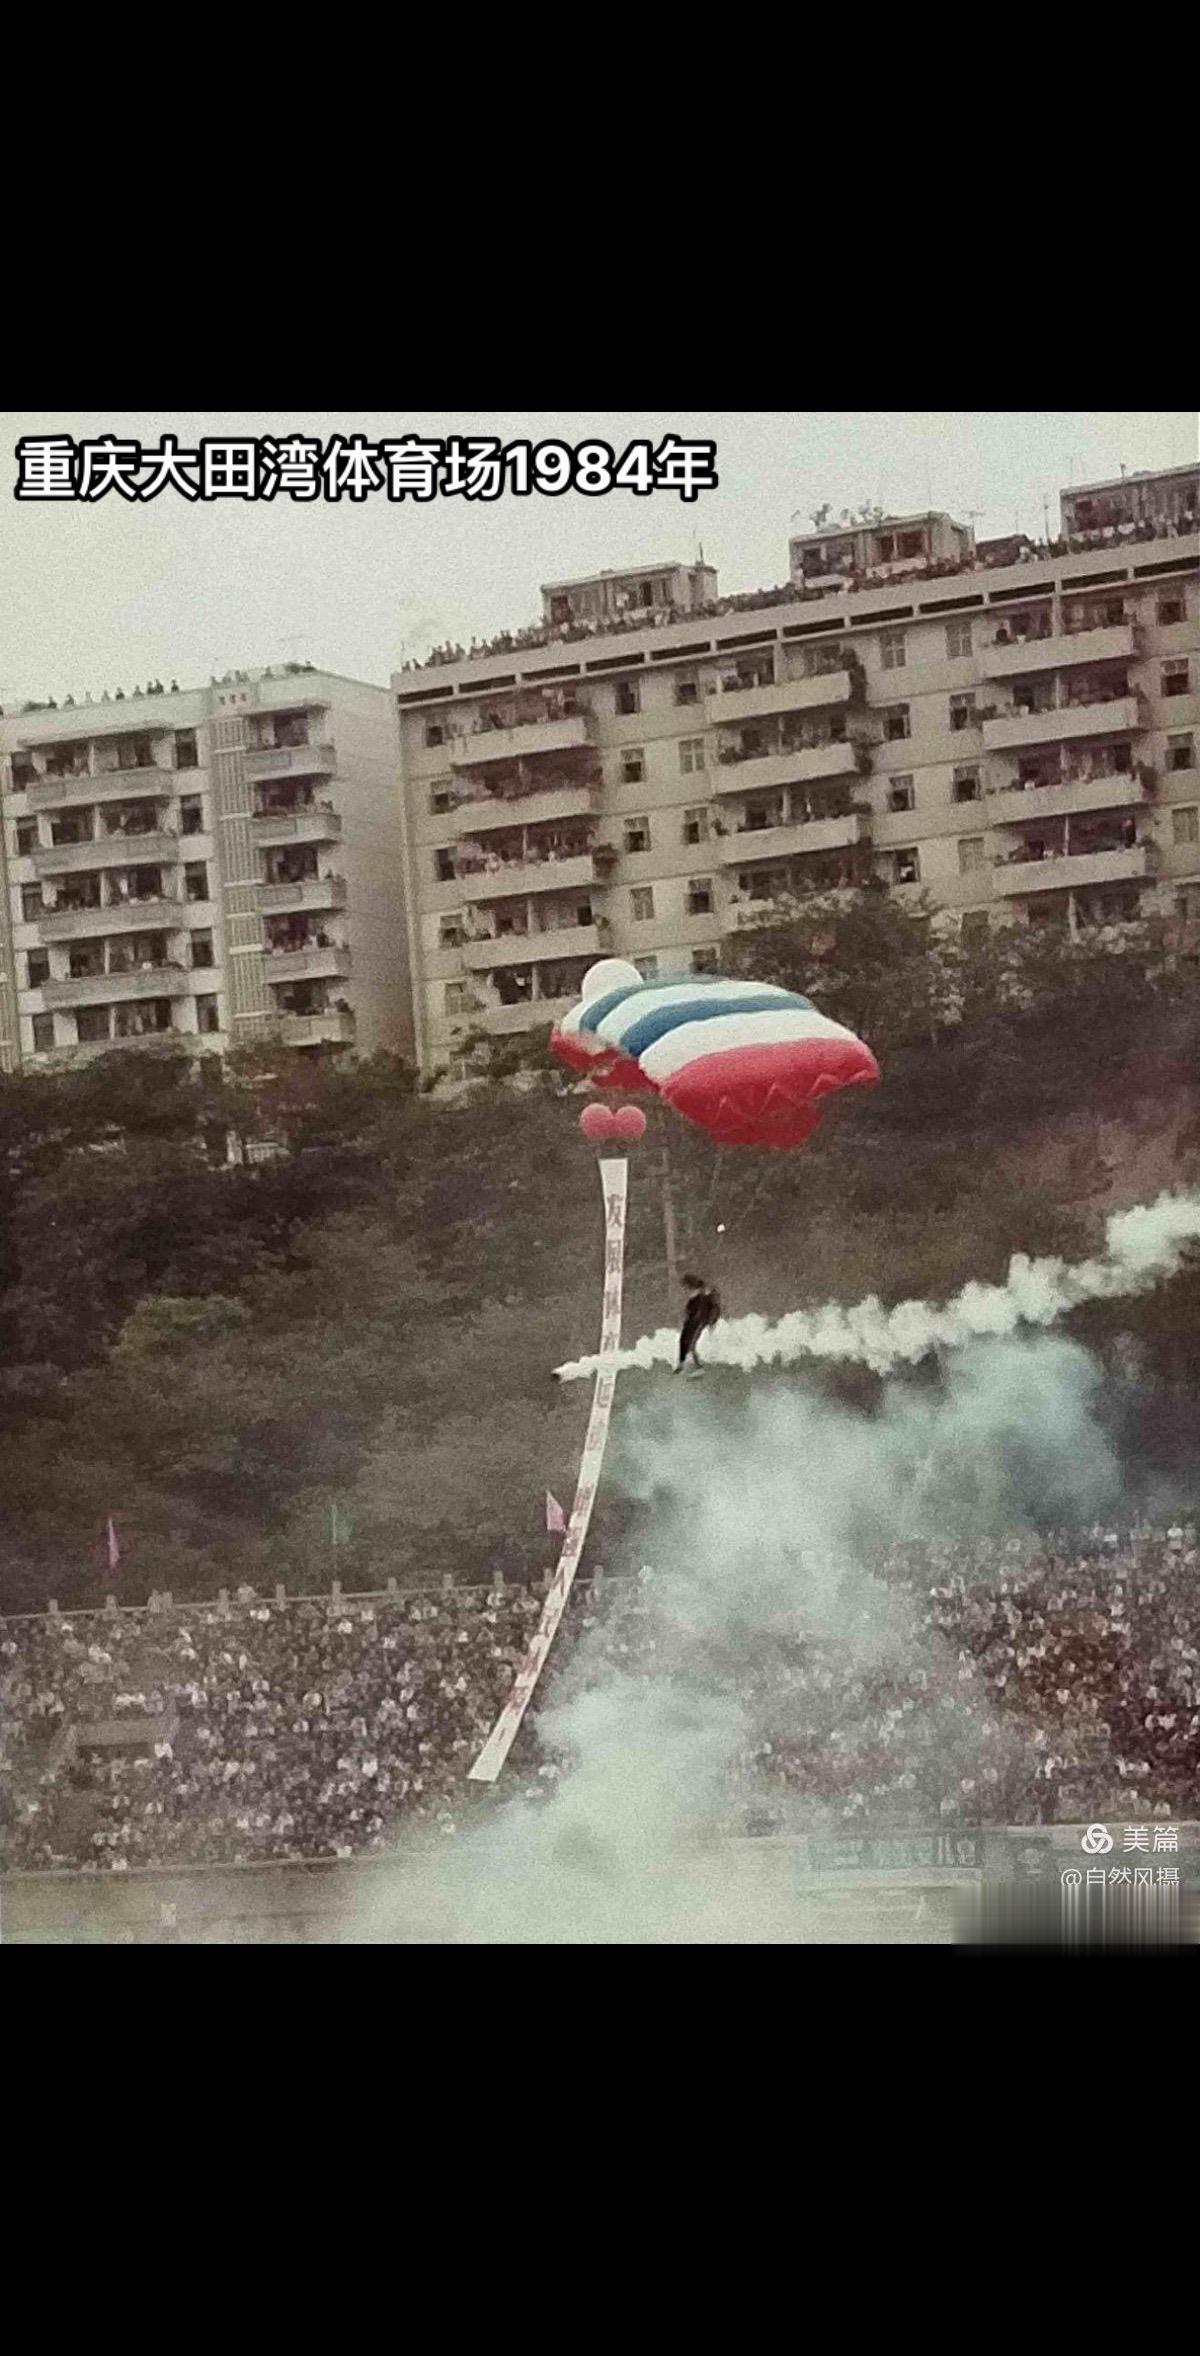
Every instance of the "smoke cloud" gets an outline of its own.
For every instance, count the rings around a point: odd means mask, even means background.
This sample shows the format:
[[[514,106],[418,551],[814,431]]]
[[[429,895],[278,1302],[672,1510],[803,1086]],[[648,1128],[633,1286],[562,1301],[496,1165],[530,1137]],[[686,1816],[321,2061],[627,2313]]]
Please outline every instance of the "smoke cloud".
[[[704,1338],[704,1355],[710,1362],[748,1372],[761,1367],[793,1365],[806,1357],[860,1363],[880,1375],[918,1361],[935,1349],[955,1350],[981,1338],[1010,1336],[1023,1326],[1046,1328],[1083,1302],[1135,1296],[1176,1273],[1188,1245],[1200,1238],[1200,1191],[1181,1194],[1164,1193],[1155,1203],[1109,1217],[1104,1258],[1071,1265],[1057,1258],[1034,1259],[1014,1254],[1004,1285],[970,1283],[945,1306],[913,1299],[886,1310],[876,1296],[849,1307],[834,1303],[790,1313],[774,1324],[758,1315],[724,1321]],[[676,1363],[678,1329],[664,1327],[618,1354],[616,1366],[629,1369]],[[600,1360],[593,1355],[556,1368],[560,1380],[573,1382],[595,1373]]]
[[[923,1672],[924,1707],[941,1709],[964,1773],[987,1773],[974,1760],[1028,1752],[1035,1730],[1000,1724],[961,1681],[959,1658],[929,1631],[916,1601],[871,1571],[874,1545],[925,1532],[942,1540],[949,1572],[957,1536],[1051,1520],[1063,1526],[1120,1509],[1121,1476],[1098,1417],[1100,1370],[1086,1351],[1064,1337],[1021,1334],[979,1342],[948,1363],[937,1392],[897,1383],[872,1415],[847,1410],[792,1383],[757,1385],[738,1400],[676,1385],[654,1393],[627,1415],[611,1461],[610,1480],[641,1508],[642,1550],[653,1572],[615,1590],[599,1609],[578,1589],[569,1610],[578,1638],[568,1658],[551,1656],[547,1693],[535,1708],[539,1757],[524,1734],[495,1793],[464,1786],[459,1826],[439,1852],[406,1855],[389,1886],[356,1912],[348,1936],[386,1942],[496,1944],[776,1944],[878,1935],[861,1910],[806,1883],[795,1843],[731,1839],[757,1786],[762,1742],[788,1705],[783,1637],[819,1646],[836,1698],[871,1671]],[[1121,1265],[1160,1266],[1163,1231],[1134,1223]],[[802,1791],[796,1801],[808,1832],[853,1830],[854,1813],[808,1803]]]

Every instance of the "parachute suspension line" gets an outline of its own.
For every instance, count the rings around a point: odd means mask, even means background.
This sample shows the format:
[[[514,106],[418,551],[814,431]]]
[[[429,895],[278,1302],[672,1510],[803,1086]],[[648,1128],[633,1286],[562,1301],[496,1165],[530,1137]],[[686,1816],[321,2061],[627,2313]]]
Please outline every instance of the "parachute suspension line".
[[[626,1222],[628,1167],[626,1160],[601,1160],[599,1169],[605,1204],[605,1244],[601,1336],[592,1409],[581,1459],[574,1503],[558,1564],[549,1588],[540,1621],[495,1724],[469,1774],[469,1779],[492,1784],[497,1780],[534,1691],[564,1609],[579,1564],[603,1464],[616,1385],[615,1359],[619,1354]]]
[[[709,1220],[712,1212],[718,1177],[722,1169],[725,1148],[717,1143],[714,1148],[714,1157],[704,1214],[706,1237]]]
[[[737,1218],[728,1225],[726,1233],[733,1232],[747,1219],[757,1202],[768,1177],[772,1174],[772,1163],[764,1158],[764,1163],[755,1182],[748,1199]]]

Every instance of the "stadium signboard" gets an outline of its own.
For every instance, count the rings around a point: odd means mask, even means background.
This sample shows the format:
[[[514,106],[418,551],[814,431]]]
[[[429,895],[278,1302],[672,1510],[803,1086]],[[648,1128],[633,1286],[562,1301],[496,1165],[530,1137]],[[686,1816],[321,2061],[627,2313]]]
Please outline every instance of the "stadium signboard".
[[[981,1832],[956,1829],[913,1834],[809,1838],[806,1843],[808,1867],[814,1872],[851,1871],[887,1872],[955,1868],[979,1871],[984,1865],[984,1837]]]

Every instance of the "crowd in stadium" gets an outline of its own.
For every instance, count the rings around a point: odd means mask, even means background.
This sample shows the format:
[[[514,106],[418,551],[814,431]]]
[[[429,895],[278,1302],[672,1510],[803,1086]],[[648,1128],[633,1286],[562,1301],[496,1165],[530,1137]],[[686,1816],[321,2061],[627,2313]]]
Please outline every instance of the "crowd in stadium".
[[[1192,1527],[1121,1534],[897,1545],[849,1578],[844,1605],[825,1598],[786,1633],[684,1636],[670,1612],[670,1577],[650,1572],[578,1587],[551,1656],[543,1700],[606,1663],[675,1677],[737,1700],[748,1730],[735,1771],[731,1821],[783,1821],[805,1806],[850,1828],[1195,1815],[1200,1784],[1200,1554]],[[464,1821],[466,1770],[492,1724],[542,1608],[541,1589],[510,1585],[494,1589],[265,1601],[246,1588],[224,1603],[0,1620],[0,1853],[11,1868],[96,1867],[346,1857],[387,1848],[401,1825],[449,1834]],[[548,1796],[564,1766],[539,1746],[535,1707],[501,1789]]]

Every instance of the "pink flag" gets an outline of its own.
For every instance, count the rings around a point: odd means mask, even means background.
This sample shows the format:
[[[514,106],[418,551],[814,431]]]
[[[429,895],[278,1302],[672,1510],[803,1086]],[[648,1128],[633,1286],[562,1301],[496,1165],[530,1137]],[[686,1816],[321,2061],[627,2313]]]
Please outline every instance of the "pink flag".
[[[111,1571],[115,1571],[118,1567],[120,1559],[120,1550],[113,1520],[110,1516],[107,1523],[107,1536],[108,1564]]]
[[[546,1530],[551,1533],[565,1533],[567,1527],[562,1507],[547,1489],[546,1496]]]

